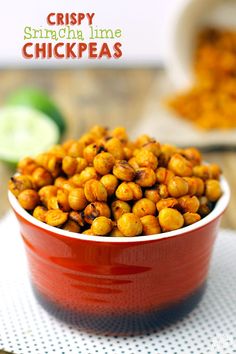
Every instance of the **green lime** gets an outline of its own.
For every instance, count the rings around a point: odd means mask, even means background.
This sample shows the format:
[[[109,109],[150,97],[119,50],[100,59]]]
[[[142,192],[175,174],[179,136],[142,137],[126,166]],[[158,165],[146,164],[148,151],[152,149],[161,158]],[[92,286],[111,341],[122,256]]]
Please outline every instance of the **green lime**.
[[[38,89],[32,88],[24,88],[17,91],[11,95],[7,101],[8,105],[21,106],[25,106],[34,108],[42,112],[55,121],[58,126],[61,135],[63,134],[66,128],[65,121],[61,113],[54,103],[47,94],[42,91]]]
[[[59,141],[60,135],[59,129],[55,122],[42,113],[32,108],[26,107],[6,107],[1,109],[0,110],[0,160],[8,162],[13,164],[18,162],[18,160],[25,156],[34,156],[46,150]]]

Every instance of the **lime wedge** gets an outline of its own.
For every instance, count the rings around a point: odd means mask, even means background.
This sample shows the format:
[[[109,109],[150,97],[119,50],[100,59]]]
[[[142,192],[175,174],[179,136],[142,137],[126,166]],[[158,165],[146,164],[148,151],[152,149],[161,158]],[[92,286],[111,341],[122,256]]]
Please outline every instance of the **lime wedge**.
[[[0,160],[12,163],[17,163],[19,159],[25,156],[34,156],[46,150],[59,141],[60,133],[57,125],[44,114],[34,109],[26,107],[22,107],[7,107],[0,109]]]
[[[40,111],[47,115],[50,118],[57,124],[61,135],[63,134],[66,128],[65,121],[61,113],[54,103],[47,94],[42,91],[38,89],[32,88],[23,88],[13,93],[7,100],[7,104],[17,106],[24,106],[31,107]]]

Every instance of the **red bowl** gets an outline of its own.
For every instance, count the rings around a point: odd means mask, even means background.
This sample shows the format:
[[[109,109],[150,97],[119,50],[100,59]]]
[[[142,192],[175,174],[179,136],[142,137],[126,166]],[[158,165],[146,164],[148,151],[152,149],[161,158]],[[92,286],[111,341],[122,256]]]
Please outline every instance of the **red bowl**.
[[[230,194],[227,182],[222,177],[221,182],[223,194],[212,212],[197,223],[175,231],[149,236],[114,238],[86,235],[74,233],[49,226],[39,221],[33,217],[20,206],[14,195],[9,192],[9,200],[19,222],[29,264],[32,285],[37,298],[44,307],[58,317],[81,328],[107,334],[132,334],[150,330],[180,317],[189,312],[200,300],[204,291],[213,246],[219,226],[221,216],[228,204]]]

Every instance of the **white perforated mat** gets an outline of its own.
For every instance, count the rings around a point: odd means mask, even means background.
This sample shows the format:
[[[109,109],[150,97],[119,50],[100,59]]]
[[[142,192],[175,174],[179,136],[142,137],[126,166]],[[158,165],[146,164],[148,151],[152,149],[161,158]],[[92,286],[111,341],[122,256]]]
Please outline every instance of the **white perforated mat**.
[[[110,337],[91,335],[59,322],[42,309],[37,303],[32,293],[28,280],[25,259],[21,242],[18,231],[18,226],[12,214],[8,214],[0,223],[1,250],[0,267],[0,348],[18,354],[49,354],[53,353],[60,354],[140,354],[200,354],[227,354],[236,353],[236,232],[221,230],[216,244],[206,293],[202,301],[194,311],[182,320],[172,325],[146,335],[131,337]]]

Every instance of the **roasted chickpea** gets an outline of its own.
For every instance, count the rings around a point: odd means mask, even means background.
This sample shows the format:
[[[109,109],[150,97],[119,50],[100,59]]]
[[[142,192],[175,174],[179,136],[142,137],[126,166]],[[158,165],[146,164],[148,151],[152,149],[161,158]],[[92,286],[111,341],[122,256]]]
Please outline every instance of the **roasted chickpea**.
[[[43,206],[38,206],[34,209],[33,213],[33,216],[40,221],[45,222],[46,212],[47,214],[47,208],[46,208]]]
[[[56,187],[63,188],[63,184],[68,181],[67,180],[65,177],[57,177],[54,182],[54,184]]]
[[[185,226],[190,225],[200,220],[201,218],[201,216],[200,215],[196,213],[187,212],[183,214],[184,220],[184,224],[187,225]]]
[[[124,158],[127,160],[131,159],[133,154],[133,149],[132,149],[129,147],[125,146],[123,149],[124,153]]]
[[[53,183],[53,180],[52,176],[49,171],[48,171],[42,167],[37,167],[32,174],[32,178],[34,185],[38,188],[42,188],[43,186],[50,185]]]
[[[115,220],[117,220],[125,213],[129,213],[131,212],[131,208],[130,205],[126,202],[121,200],[117,200],[113,202],[111,206],[113,216]]]
[[[62,184],[62,188],[68,192],[69,192],[75,188],[76,187],[75,184],[71,181],[73,180],[65,180]]]
[[[85,147],[83,151],[83,156],[89,164],[92,164],[95,157],[98,154],[102,151],[100,146],[97,144],[93,143]]]
[[[159,213],[162,209],[167,208],[177,208],[178,204],[178,201],[174,198],[165,198],[167,199],[163,199],[159,200],[156,204],[156,207]]]
[[[65,190],[61,189],[60,188],[57,192],[57,202],[60,209],[66,212],[66,211],[70,211],[69,196],[69,192]]]
[[[146,149],[140,149],[138,153],[137,153],[135,157],[137,162],[140,167],[148,167],[153,169],[154,170],[157,168],[158,162],[157,158],[153,153]]]
[[[160,167],[156,170],[156,174],[157,182],[161,184],[168,184],[168,183],[172,177],[173,177],[176,175],[172,172],[174,171],[171,171],[164,167]]]
[[[142,232],[142,224],[139,218],[135,214],[131,213],[125,213],[118,219],[117,224],[118,229],[119,229],[124,236],[131,236],[131,237],[140,235]]]
[[[174,176],[176,177],[171,178],[169,182],[168,183],[168,191],[170,196],[177,198],[187,194],[188,192],[188,183],[182,178],[178,176]]]
[[[198,211],[199,214],[203,217],[204,217],[210,213],[212,211],[213,207],[212,203],[209,201],[207,197],[203,196],[199,198],[200,205]]]
[[[211,202],[215,202],[221,197],[222,193],[221,186],[219,181],[214,179],[210,179],[205,182],[206,189],[205,194],[209,201]]]
[[[108,174],[101,177],[100,181],[104,186],[106,189],[108,196],[110,196],[114,195],[115,192],[118,185],[118,180],[115,176],[111,174]]]
[[[126,142],[128,140],[128,136],[125,128],[123,127],[116,127],[111,133],[112,137],[117,138],[121,141]]]
[[[105,186],[99,181],[94,179],[90,179],[92,180],[87,181],[84,186],[84,193],[86,198],[89,202],[100,201],[104,201],[104,203],[107,199],[107,192]]]
[[[206,165],[201,165],[197,166],[194,166],[193,171],[193,175],[202,179],[205,180],[209,179],[211,177],[210,175],[210,171],[208,166]]]
[[[163,144],[161,147],[161,149],[160,154],[158,158],[160,168],[161,167],[167,167],[172,155],[173,155],[177,152],[177,148],[174,146],[167,144]]]
[[[200,164],[202,160],[202,157],[200,151],[193,147],[191,147],[183,150],[183,153],[187,160],[191,161],[192,165],[195,166]]]
[[[155,141],[150,141],[152,142],[149,142],[143,145],[142,148],[151,152],[157,157],[160,155],[161,149],[160,143]]]
[[[143,198],[139,200],[133,205],[132,211],[135,215],[141,218],[142,217],[146,215],[155,215],[156,213],[156,207],[155,203],[150,200],[146,198]]]
[[[137,200],[141,198],[142,198],[142,191],[141,187],[137,184],[133,182],[122,182],[118,187],[115,194],[117,198],[124,201]]]
[[[78,224],[75,221],[69,220],[63,225],[62,229],[63,228],[65,230],[72,232],[78,233],[80,232],[80,228]]]
[[[184,213],[188,212],[195,213],[198,211],[200,203],[198,198],[195,196],[183,196],[178,199],[178,202],[181,209]]]
[[[93,220],[91,228],[94,235],[107,235],[111,232],[113,227],[113,223],[112,220],[104,216],[100,216]]]
[[[168,164],[168,168],[172,171],[177,175],[183,177],[187,177],[192,176],[193,172],[193,168],[191,162],[189,161],[181,155],[179,154],[174,154],[171,158]]]
[[[99,139],[103,137],[107,134],[108,129],[105,127],[97,125],[93,126],[90,130],[90,133],[94,136]]]
[[[133,158],[130,158],[128,162],[131,167],[133,167],[134,170],[137,171],[135,170],[139,169],[140,166],[139,166],[135,157],[131,157]]]
[[[133,168],[130,166],[126,160],[118,160],[115,164],[113,168],[113,174],[119,179],[125,181],[131,181],[133,180],[135,176],[135,172]]]
[[[88,165],[86,159],[81,157],[78,157],[76,158],[77,162],[77,166],[76,173],[79,173],[83,171]]]
[[[62,145],[58,144],[57,144],[53,146],[49,149],[49,151],[48,152],[58,158],[63,159],[65,157],[66,153],[66,151]]]
[[[77,140],[72,139],[68,139],[70,140],[66,140],[62,145],[63,148],[66,153],[67,153],[70,148],[76,141]]]
[[[51,153],[43,153],[37,156],[36,156],[35,160],[37,164],[49,171],[54,178],[58,176],[60,174],[61,170],[61,158]]]
[[[160,196],[157,190],[157,188],[149,188],[151,189],[146,189],[144,195],[146,198],[154,202],[155,204],[160,200]]]
[[[118,138],[112,138],[105,142],[105,148],[108,152],[112,154],[116,160],[123,160],[125,156],[122,144]]]
[[[91,228],[88,229],[82,232],[82,234],[89,235],[94,235],[94,234]]]
[[[123,237],[124,236],[120,230],[116,227],[115,226],[112,230],[111,234],[110,235],[110,236],[117,237]]]
[[[29,210],[33,210],[39,203],[40,199],[38,194],[35,190],[31,189],[24,189],[18,196],[18,200],[20,204],[24,209]]]
[[[75,174],[71,179],[74,184],[78,187],[82,187],[88,180],[94,179],[98,179],[98,176],[96,170],[95,171],[94,167],[87,167],[79,174]]]
[[[169,195],[168,189],[166,185],[164,184],[160,184],[157,188],[157,190],[161,198],[167,198]]]
[[[150,142],[153,142],[153,139],[148,136],[149,135],[144,134],[142,135],[141,135],[136,139],[135,144],[136,146],[140,148],[141,147],[142,147]]]
[[[97,217],[102,216],[104,216],[110,219],[111,213],[109,206],[104,202],[95,202],[90,204],[84,209],[84,219],[88,224],[92,224],[93,220]]]
[[[85,196],[84,190],[81,188],[74,188],[69,192],[68,201],[71,209],[76,210],[82,210],[87,206],[88,202]]]
[[[62,170],[69,176],[70,176],[74,175],[77,171],[77,159],[74,157],[69,156],[65,156],[62,161]]]
[[[19,161],[17,168],[18,171],[24,175],[32,175],[33,171],[38,167],[38,165],[32,158],[28,157],[25,158]]]
[[[46,206],[47,206],[48,200],[52,197],[56,197],[58,189],[58,187],[57,186],[49,185],[51,186],[46,186],[41,188],[38,192],[40,199],[41,202]]]
[[[171,208],[163,208],[159,213],[158,219],[163,232],[166,232],[174,230],[181,228],[184,224],[184,219],[181,213],[175,209]]]
[[[149,187],[153,186],[156,182],[156,176],[155,172],[151,169],[146,167],[142,167],[136,170],[136,175],[135,182],[142,187]]]
[[[104,175],[108,174],[113,168],[113,167],[115,163],[115,159],[112,154],[111,154],[107,152],[103,152],[101,153],[100,153],[94,158],[93,163],[95,169],[99,174]]]
[[[11,192],[17,197],[20,193],[21,192],[26,189],[34,189],[33,183],[31,178],[29,177],[31,176],[23,175],[19,175],[11,178],[8,184],[8,186]]]
[[[77,223],[80,227],[84,227],[85,225],[84,217],[83,216],[83,212],[71,211],[69,214],[69,219]]]
[[[55,226],[59,226],[63,224],[67,221],[68,217],[68,213],[66,213],[62,211],[59,209],[55,210],[48,210],[45,217],[45,220],[48,225]]]
[[[54,210],[59,209],[58,200],[57,202],[57,197],[55,196],[51,197],[50,197],[47,203],[47,208],[51,210],[51,209]]]
[[[72,143],[67,152],[68,155],[72,157],[83,157],[83,152],[85,145],[83,142],[79,141],[76,141]]]
[[[142,224],[143,229],[143,233],[144,235],[148,235],[159,234],[161,231],[160,225],[158,220],[157,217],[156,217],[152,215],[147,215],[142,217],[141,216],[140,220]]]
[[[219,179],[222,172],[220,168],[217,164],[212,164],[208,166],[210,173],[211,179],[217,179],[217,180]]]
[[[90,132],[83,134],[79,140],[80,143],[83,144],[84,147],[89,145],[93,143],[95,143],[96,139],[97,139],[95,134],[94,134]]]

